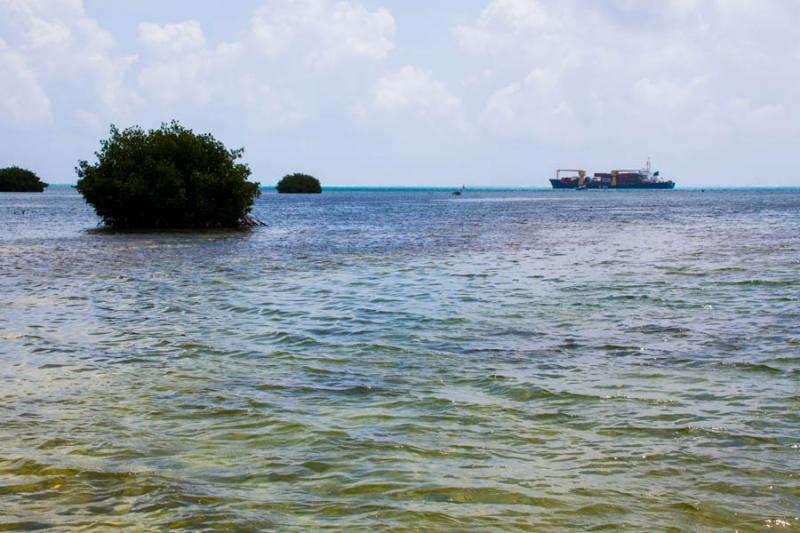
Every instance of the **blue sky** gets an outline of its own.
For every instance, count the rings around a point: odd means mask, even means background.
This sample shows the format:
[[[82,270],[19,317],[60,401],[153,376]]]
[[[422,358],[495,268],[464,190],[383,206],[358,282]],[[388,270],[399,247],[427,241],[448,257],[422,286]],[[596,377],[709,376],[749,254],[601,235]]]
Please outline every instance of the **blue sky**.
[[[177,0],[0,0],[0,166],[15,164],[31,168],[53,183],[73,182],[76,160],[90,158],[111,124],[151,127],[174,118],[198,131],[209,131],[231,147],[243,146],[255,180],[274,184],[285,172],[302,171],[315,174],[327,185],[544,186],[556,167],[580,167],[595,171],[642,165],[649,155],[664,175],[685,186],[800,186],[793,169],[800,140],[800,39],[800,3],[778,0],[443,0],[435,2],[360,0],[244,0],[226,3]]]

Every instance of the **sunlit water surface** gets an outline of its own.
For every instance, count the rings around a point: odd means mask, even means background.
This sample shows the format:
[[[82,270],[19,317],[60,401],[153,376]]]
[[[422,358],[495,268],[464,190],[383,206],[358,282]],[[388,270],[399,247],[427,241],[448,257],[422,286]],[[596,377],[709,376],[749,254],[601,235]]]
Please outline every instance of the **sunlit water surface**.
[[[42,195],[0,194],[0,529],[263,530],[729,531],[800,530],[800,191],[469,192],[459,198],[437,191],[334,191],[311,197],[261,196],[253,213],[268,225],[251,231],[120,233],[99,231],[91,208],[70,188],[52,188]]]

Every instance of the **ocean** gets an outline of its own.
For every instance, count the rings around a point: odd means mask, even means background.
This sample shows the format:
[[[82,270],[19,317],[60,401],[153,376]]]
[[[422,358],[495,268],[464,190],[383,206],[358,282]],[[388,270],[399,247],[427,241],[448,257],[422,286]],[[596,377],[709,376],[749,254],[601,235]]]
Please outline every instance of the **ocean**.
[[[118,233],[100,228],[92,209],[69,187],[52,187],[42,194],[0,194],[0,529],[22,530],[343,531],[800,531],[800,190],[716,190],[632,191],[468,190],[458,198],[446,190],[331,190],[316,196],[283,196],[266,190],[252,212],[267,226],[246,230]]]

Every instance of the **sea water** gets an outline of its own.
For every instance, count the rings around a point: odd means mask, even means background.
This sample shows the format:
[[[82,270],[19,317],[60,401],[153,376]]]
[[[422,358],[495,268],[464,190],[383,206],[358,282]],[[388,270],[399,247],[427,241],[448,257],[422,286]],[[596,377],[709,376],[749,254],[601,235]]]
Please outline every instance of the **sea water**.
[[[237,231],[118,233],[101,229],[93,212],[72,188],[52,187],[44,194],[0,194],[0,529],[260,531],[265,530],[725,531],[800,530],[800,191],[466,191],[460,198],[438,190],[330,191],[314,196],[282,196],[266,190],[253,210],[266,227]]]

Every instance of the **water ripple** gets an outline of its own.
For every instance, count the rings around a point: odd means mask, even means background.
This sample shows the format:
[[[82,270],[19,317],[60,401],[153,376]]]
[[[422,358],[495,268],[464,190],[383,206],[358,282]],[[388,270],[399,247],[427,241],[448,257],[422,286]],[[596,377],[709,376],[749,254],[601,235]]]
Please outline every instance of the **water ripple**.
[[[35,198],[0,194],[0,530],[256,530],[751,531],[800,529],[800,434],[798,266],[800,262],[800,195],[793,191],[640,193],[480,192],[457,199],[438,192],[330,192],[315,198],[262,196],[254,213],[269,226],[249,231],[122,233],[94,229],[97,220],[74,191],[55,187]]]

